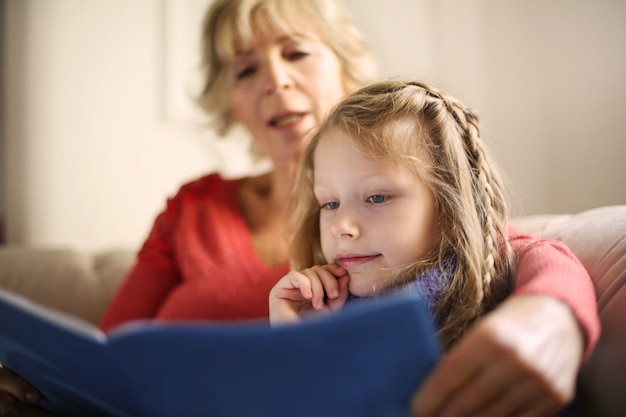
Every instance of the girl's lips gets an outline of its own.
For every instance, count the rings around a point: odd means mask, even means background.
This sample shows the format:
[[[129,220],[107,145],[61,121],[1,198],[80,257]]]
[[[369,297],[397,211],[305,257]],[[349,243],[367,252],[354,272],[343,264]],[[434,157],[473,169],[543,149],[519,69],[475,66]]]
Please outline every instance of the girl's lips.
[[[347,270],[360,266],[373,260],[381,255],[349,255],[336,258],[336,263],[343,268]]]

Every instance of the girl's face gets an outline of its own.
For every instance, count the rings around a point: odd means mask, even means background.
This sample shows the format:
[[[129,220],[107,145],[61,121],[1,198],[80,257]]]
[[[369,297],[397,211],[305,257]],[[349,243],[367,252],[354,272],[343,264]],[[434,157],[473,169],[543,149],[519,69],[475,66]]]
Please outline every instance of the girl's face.
[[[351,146],[345,134],[332,130],[321,137],[314,153],[314,193],[320,205],[320,227],[322,251],[328,263],[335,263],[346,269],[350,276],[349,291],[358,296],[367,296],[377,293],[394,285],[392,278],[394,271],[424,257],[434,246],[436,231],[436,213],[434,197],[429,187],[411,171],[402,165],[391,162],[369,158]]]
[[[318,126],[329,111],[346,93],[339,60],[329,47],[310,33],[276,33],[259,35],[249,49],[238,51],[235,63],[234,83],[230,91],[230,98],[235,118],[249,130],[258,148],[265,154],[271,158],[275,166],[297,162],[312,137],[311,131]]]

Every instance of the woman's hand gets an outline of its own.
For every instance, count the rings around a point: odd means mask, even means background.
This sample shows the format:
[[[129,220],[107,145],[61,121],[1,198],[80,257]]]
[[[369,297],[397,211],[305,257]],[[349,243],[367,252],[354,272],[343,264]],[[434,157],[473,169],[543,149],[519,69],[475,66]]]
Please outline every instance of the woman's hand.
[[[291,322],[298,321],[301,315],[310,311],[339,310],[345,302],[348,296],[348,288],[349,276],[346,270],[337,265],[323,265],[311,267],[300,272],[292,271],[279,280],[270,292],[269,301],[270,322],[273,324],[283,322]]]
[[[37,390],[28,383],[4,367],[0,366],[0,417],[9,416],[13,417],[17,416],[34,417],[51,417],[54,415],[37,406],[40,396]]]
[[[509,416],[514,417],[551,417],[573,400],[578,372],[582,361],[583,349],[583,336],[574,317],[566,306],[554,298],[538,295],[524,295],[509,298],[500,306],[480,320],[450,351],[427,378],[413,399],[412,412],[415,417],[459,417],[479,415],[483,417]]]

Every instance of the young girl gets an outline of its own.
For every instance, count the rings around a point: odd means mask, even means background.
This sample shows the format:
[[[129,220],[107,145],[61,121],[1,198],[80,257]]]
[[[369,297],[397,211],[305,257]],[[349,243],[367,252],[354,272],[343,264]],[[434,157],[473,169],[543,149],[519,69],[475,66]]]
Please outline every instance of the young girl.
[[[479,135],[477,116],[457,100],[427,85],[417,82],[385,81],[363,88],[340,103],[317,133],[306,152],[298,177],[295,214],[296,231],[292,246],[292,270],[275,285],[270,294],[270,318],[272,322],[293,321],[309,311],[336,310],[353,297],[370,297],[410,285],[419,285],[430,305],[444,348],[449,349],[473,322],[504,299],[511,292],[514,261],[509,243],[513,230],[507,229],[508,207],[502,180]]]

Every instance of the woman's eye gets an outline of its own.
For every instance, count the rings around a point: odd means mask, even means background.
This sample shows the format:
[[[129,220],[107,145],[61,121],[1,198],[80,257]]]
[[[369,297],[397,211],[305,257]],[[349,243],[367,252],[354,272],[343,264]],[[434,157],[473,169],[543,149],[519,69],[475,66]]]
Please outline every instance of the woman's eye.
[[[239,80],[243,79],[250,76],[255,73],[256,70],[255,67],[246,67],[236,72],[236,79]]]
[[[389,199],[389,196],[383,195],[371,195],[373,196],[369,196],[367,200],[368,201],[375,204],[379,204],[383,203]]]
[[[293,51],[286,54],[287,58],[293,61],[295,61],[303,58],[309,55],[309,53],[302,51]]]

